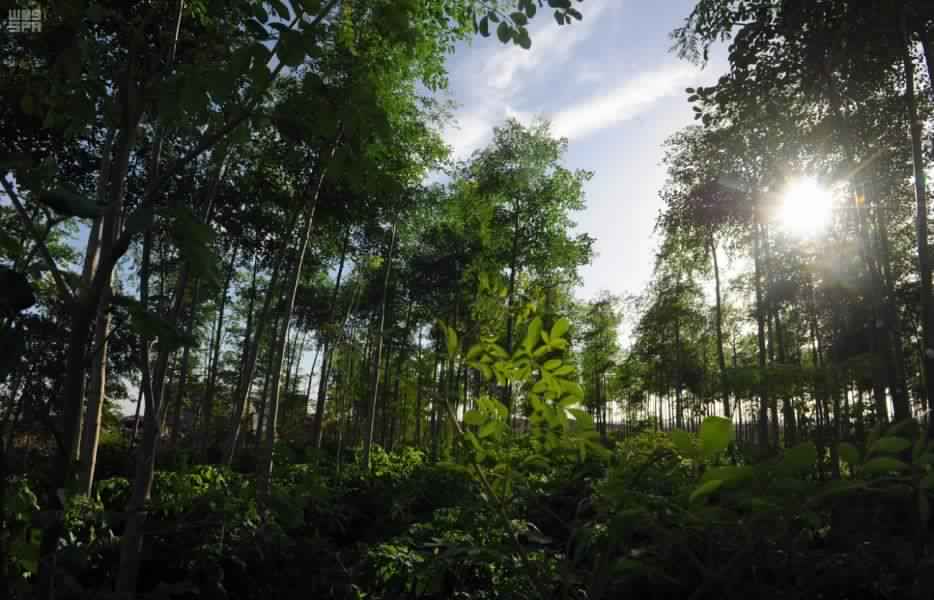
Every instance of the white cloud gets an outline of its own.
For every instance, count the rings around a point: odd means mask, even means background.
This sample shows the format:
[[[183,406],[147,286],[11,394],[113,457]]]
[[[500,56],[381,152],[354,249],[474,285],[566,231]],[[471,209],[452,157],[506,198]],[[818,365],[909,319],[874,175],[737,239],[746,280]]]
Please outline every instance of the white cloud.
[[[557,113],[552,116],[552,131],[557,135],[571,139],[583,137],[594,132],[630,119],[648,108],[655,102],[678,91],[686,84],[697,78],[699,72],[695,67],[685,64],[678,64],[642,74],[607,92],[601,93]]]
[[[573,21],[570,25],[558,26],[554,22],[549,11],[544,10],[536,18],[536,26],[529,32],[533,43],[529,50],[523,51],[511,44],[499,46],[481,70],[483,78],[492,88],[502,91],[514,90],[517,86],[519,76],[542,68],[550,69],[567,61],[576,45],[589,38],[602,13],[608,5],[608,1],[588,3],[582,21]]]

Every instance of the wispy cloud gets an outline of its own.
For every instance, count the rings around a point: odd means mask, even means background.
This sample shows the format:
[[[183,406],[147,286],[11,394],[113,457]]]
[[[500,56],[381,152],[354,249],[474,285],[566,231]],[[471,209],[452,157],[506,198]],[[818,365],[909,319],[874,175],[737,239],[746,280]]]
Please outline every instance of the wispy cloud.
[[[530,32],[532,47],[526,51],[520,51],[511,44],[499,48],[487,61],[482,70],[483,76],[492,88],[503,91],[514,89],[518,83],[520,76],[540,71],[549,71],[566,62],[570,57],[574,48],[589,37],[609,3],[605,1],[592,3],[587,6],[583,19],[564,26],[556,26],[547,11],[536,19],[537,23]]]
[[[594,132],[630,119],[649,108],[655,102],[678,91],[686,84],[696,79],[698,75],[697,68],[686,64],[677,64],[642,74],[606,92],[600,93],[557,113],[552,116],[552,129],[555,134],[572,139],[583,137]]]

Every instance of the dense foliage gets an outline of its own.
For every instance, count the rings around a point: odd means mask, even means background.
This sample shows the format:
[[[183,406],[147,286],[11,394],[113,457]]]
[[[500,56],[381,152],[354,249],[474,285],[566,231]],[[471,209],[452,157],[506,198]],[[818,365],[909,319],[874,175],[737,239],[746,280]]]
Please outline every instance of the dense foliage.
[[[546,11],[561,28],[585,17],[570,0],[449,0],[153,1],[44,3],[42,32],[0,32],[3,55],[19,57],[0,73],[0,177],[0,598],[60,598],[569,598],[930,598],[934,593],[931,500],[934,493],[934,325],[927,201],[934,105],[934,14],[926,2],[702,0],[672,36],[682,57],[703,62],[711,45],[730,39],[728,72],[712,87],[686,90],[698,122],[667,142],[657,260],[649,287],[636,297],[574,298],[595,240],[575,227],[592,173],[565,167],[568,140],[554,137],[548,121],[505,121],[487,146],[456,162],[440,133],[451,113],[431,92],[446,86],[445,56],[476,33],[522,52],[534,43],[527,26]],[[804,235],[788,203],[834,196],[824,228]]]

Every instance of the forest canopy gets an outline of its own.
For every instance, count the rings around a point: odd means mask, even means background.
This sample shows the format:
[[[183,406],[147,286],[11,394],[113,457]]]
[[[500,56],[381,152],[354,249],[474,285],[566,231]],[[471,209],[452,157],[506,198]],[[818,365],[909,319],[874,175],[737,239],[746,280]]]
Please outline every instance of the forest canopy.
[[[928,202],[934,137],[934,8],[919,0],[884,3],[700,0],[670,28],[674,54],[703,66],[716,48],[727,51],[726,69],[713,84],[684,90],[694,122],[666,139],[652,279],[638,293],[580,293],[598,241],[579,226],[593,172],[569,167],[569,143],[544,117],[512,117],[494,125],[487,142],[467,156],[456,156],[444,134],[454,108],[435,93],[448,86],[450,54],[471,51],[470,40],[527,53],[539,35],[569,35],[598,0],[179,0],[16,3],[0,36],[5,63],[0,76],[0,507],[0,598],[567,598],[929,598],[934,592],[931,496],[934,491],[934,307]]]

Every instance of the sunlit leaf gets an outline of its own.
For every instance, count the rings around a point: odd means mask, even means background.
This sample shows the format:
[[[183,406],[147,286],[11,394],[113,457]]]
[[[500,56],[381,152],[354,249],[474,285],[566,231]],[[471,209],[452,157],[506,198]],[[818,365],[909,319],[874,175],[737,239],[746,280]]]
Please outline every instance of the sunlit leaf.
[[[689,500],[691,503],[708,496],[719,489],[724,483],[722,480],[711,480],[701,484],[701,485],[694,489],[690,495]]]
[[[554,339],[563,337],[570,327],[570,321],[565,316],[556,321],[551,329],[550,337]]]
[[[479,426],[485,422],[485,417],[479,411],[475,410],[468,410],[464,415],[464,422],[469,425],[475,426]]]
[[[721,452],[726,450],[732,438],[732,422],[724,417],[707,416],[702,423],[699,434],[702,455],[706,458],[710,458]]]
[[[679,454],[686,457],[695,457],[697,454],[697,449],[695,445],[693,436],[688,432],[681,430],[674,430],[669,433],[669,437]]]

